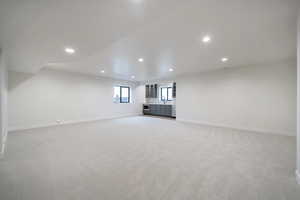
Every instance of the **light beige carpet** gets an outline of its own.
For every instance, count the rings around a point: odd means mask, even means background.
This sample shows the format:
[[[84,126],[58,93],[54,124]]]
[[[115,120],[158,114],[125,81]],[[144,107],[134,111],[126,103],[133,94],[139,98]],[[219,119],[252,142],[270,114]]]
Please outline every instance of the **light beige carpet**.
[[[10,133],[8,140],[8,151],[4,159],[0,161],[0,200],[155,200],[214,200],[218,199],[223,200],[231,199],[238,200],[300,200],[300,186],[296,184],[294,172],[295,171],[296,145],[295,137],[269,135],[181,123],[171,120],[147,117],[133,117],[106,121],[63,126]]]

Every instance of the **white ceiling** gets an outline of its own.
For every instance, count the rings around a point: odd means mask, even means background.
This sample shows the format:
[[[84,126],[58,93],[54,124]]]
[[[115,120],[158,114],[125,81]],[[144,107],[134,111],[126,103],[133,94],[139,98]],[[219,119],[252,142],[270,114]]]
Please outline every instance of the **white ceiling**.
[[[182,74],[227,67],[244,66],[253,64],[264,63],[296,58],[296,40],[297,12],[300,4],[300,0],[174,0],[21,0],[0,0],[0,45],[6,53],[10,69],[25,72],[37,72],[44,67],[76,72],[126,79],[130,79],[133,74],[136,80],[141,81],[163,78]],[[63,51],[66,46],[74,47],[77,52],[73,55],[68,55]],[[212,40],[210,44],[203,44],[200,39],[207,34],[211,36]],[[224,64],[219,60],[225,56],[230,60]],[[140,57],[145,58],[143,63],[137,62]],[[174,72],[169,72],[169,68],[174,68]],[[104,75],[99,72],[105,70]]]

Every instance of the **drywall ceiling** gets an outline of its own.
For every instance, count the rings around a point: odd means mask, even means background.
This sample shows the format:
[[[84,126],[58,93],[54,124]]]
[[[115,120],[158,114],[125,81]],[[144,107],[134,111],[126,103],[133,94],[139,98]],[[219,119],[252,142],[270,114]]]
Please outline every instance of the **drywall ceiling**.
[[[297,13],[300,0],[228,0],[224,1],[216,0],[88,0],[38,0],[0,0],[0,45],[5,51],[10,69],[25,72],[37,72],[43,68],[51,68],[61,70],[126,79],[130,79],[135,75],[135,80],[142,81],[167,77],[200,71],[278,61],[296,58],[296,35]],[[74,55],[69,55],[64,52],[64,47],[73,47],[76,51]],[[201,38],[208,34],[211,38],[210,44],[204,44]],[[220,62],[222,57],[228,57],[229,61],[225,63]],[[138,58],[144,58],[144,63],[138,62]],[[174,72],[169,72],[169,68],[173,68]],[[105,73],[100,72],[105,69]]]

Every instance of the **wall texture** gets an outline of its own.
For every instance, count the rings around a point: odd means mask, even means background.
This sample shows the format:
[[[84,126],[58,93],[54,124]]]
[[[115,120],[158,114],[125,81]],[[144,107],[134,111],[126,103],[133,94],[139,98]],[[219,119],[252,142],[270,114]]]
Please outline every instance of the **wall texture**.
[[[177,118],[180,120],[213,125],[278,134],[291,135],[296,134],[296,72],[296,62],[287,62],[264,66],[254,66],[235,68],[231,68],[210,72],[202,73],[198,75],[180,77],[177,81],[178,94],[177,97]]]
[[[298,91],[297,102],[298,107],[297,105],[297,169],[296,173],[299,185],[300,183],[300,11],[299,9],[298,20],[298,39],[297,50],[298,48],[297,56],[298,60],[297,75],[297,87]]]
[[[141,104],[136,101],[136,91],[137,85],[131,82],[121,81],[105,78],[101,78],[64,72],[49,70],[44,70],[35,75],[13,72],[9,72],[9,131],[51,125],[59,123],[68,123],[101,119],[105,119],[124,116],[141,114],[142,111]],[[117,104],[113,103],[113,86],[119,84],[132,86],[132,104]]]
[[[1,49],[0,51],[0,157],[2,157],[4,153],[6,140],[7,138],[7,73],[6,66],[4,58],[4,56],[1,52]]]

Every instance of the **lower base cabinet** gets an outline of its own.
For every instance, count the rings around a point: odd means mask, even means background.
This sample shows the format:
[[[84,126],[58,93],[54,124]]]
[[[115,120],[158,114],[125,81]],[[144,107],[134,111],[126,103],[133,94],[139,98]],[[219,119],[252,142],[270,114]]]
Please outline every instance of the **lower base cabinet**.
[[[155,104],[151,104],[149,105],[149,109],[146,113],[144,110],[144,114],[160,116],[163,116],[172,117],[172,105],[165,105]]]

